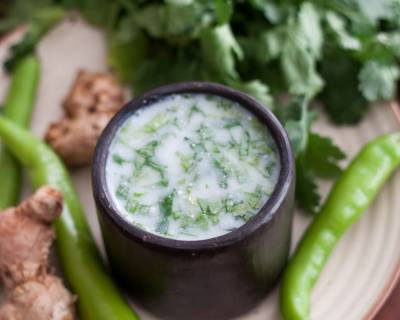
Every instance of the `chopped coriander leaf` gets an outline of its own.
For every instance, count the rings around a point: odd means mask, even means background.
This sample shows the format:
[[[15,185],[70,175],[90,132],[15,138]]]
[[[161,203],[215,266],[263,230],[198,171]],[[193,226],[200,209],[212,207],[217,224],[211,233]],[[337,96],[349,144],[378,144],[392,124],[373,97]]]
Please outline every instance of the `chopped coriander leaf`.
[[[178,217],[179,218],[180,226],[181,230],[184,230],[184,233],[186,233],[188,232],[187,229],[193,227],[193,226],[195,223],[195,219],[191,216],[183,214]]]
[[[253,215],[249,213],[249,207],[248,205],[245,201],[229,196],[225,199],[224,204],[226,212],[232,213],[235,217],[239,217],[244,220],[247,220]]]
[[[212,162],[215,168],[219,170],[220,174],[219,173],[220,180],[219,185],[224,189],[226,189],[228,186],[228,178],[230,175],[230,171],[223,162],[215,157],[214,156],[213,162]]]
[[[190,120],[195,113],[199,113],[205,116],[205,113],[195,104],[190,108],[189,116],[188,116]]]
[[[139,149],[136,151],[137,153],[145,158],[148,157],[153,157],[156,149],[159,144],[159,142],[157,141],[152,141],[150,142],[140,149]]]
[[[128,181],[122,180],[124,181],[121,181],[117,188],[116,193],[116,197],[120,199],[125,200],[128,198],[129,190],[129,186],[127,182]]]
[[[217,103],[216,107],[222,109],[226,111],[231,110],[232,104],[232,102],[228,100],[220,100],[219,103]]]
[[[139,202],[134,199],[130,198],[126,203],[125,208],[127,211],[128,212],[132,214],[136,212],[139,206]]]
[[[159,182],[160,185],[163,186],[168,186],[168,177],[166,176],[165,169],[159,164],[150,159],[146,159],[146,160],[145,164],[149,167],[158,172],[160,175],[161,180]]]
[[[201,229],[206,230],[209,226],[209,221],[205,214],[198,214],[195,219],[194,221],[196,225],[200,227]]]
[[[247,157],[249,153],[250,143],[250,134],[246,130],[245,133],[244,137],[243,137],[239,147],[239,156],[242,160],[246,157]]]
[[[185,137],[184,140],[190,143],[189,145],[197,154],[202,152],[206,152],[206,149],[203,143],[200,142],[200,143],[195,142],[189,138]]]
[[[152,133],[156,132],[162,127],[166,125],[168,121],[168,118],[165,113],[160,113],[151,120],[143,127],[143,131],[147,133]]]
[[[113,161],[119,165],[122,165],[124,163],[129,162],[123,158],[119,155],[118,154],[114,154],[112,157]]]
[[[202,141],[207,140],[212,138],[212,135],[210,129],[206,125],[202,124],[201,125],[197,131],[200,141]]]
[[[269,145],[264,142],[266,141],[258,140],[252,140],[254,141],[250,141],[251,148],[254,150],[257,150],[257,154],[260,155],[269,155],[273,153],[274,152]]]
[[[193,161],[194,159],[192,156],[183,154],[183,153],[178,152],[177,154],[180,160],[180,164],[184,172],[188,172],[193,165]]]
[[[270,161],[270,162],[266,164],[265,169],[265,171],[267,175],[271,175],[273,170],[274,170],[275,162],[276,161]]]
[[[216,96],[212,94],[205,94],[204,96],[206,101],[208,101],[212,102],[217,100],[218,99],[217,96]]]
[[[179,129],[181,128],[178,118],[175,118],[171,121],[172,125],[173,125],[177,128]]]
[[[127,202],[126,203],[125,208],[127,212],[132,214],[137,213],[143,215],[149,214],[148,213],[150,209],[150,206],[141,204],[137,200],[133,198],[129,198]]]
[[[156,148],[160,145],[158,141],[151,141],[146,145],[142,148],[137,150],[136,153],[143,158],[134,159],[136,160],[134,162],[137,172],[136,176],[140,175],[140,170],[142,170],[144,166],[150,168],[159,173],[161,180],[160,178],[159,184],[162,186],[168,186],[168,178],[166,175],[165,168],[154,160],[155,152]]]
[[[161,216],[161,220],[158,224],[157,228],[157,232],[164,234],[167,234],[168,230],[169,222],[169,217],[173,215],[173,203],[175,195],[175,191],[173,191],[162,199],[159,204]]]
[[[135,170],[136,171],[135,174],[136,177],[140,176],[140,175],[145,164],[145,158],[143,157],[135,157],[134,161],[133,162]]]
[[[235,118],[227,118],[225,119],[224,120],[225,123],[224,128],[225,128],[229,129],[235,127],[241,126],[241,123],[239,119]]]
[[[215,224],[219,222],[219,214],[222,208],[222,206],[220,206],[218,202],[210,202],[204,199],[198,199],[198,204],[200,208],[202,214],[203,214],[214,224]]]
[[[260,161],[261,160],[259,156],[254,156],[250,158],[249,157],[248,163],[252,166],[257,167],[259,165]]]
[[[245,192],[246,201],[251,208],[256,209],[260,207],[260,203],[262,198],[262,193],[261,186],[257,186],[255,191],[253,192]]]

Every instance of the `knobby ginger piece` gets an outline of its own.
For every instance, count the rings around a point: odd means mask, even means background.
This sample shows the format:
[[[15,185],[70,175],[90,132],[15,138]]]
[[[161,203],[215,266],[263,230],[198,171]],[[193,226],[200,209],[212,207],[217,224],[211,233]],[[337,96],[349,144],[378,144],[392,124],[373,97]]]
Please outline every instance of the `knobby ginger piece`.
[[[46,136],[46,140],[63,160],[70,166],[77,167],[90,164],[97,141],[104,128],[113,116],[113,113],[100,113],[98,114],[89,114],[85,116],[73,118],[65,118],[56,123],[50,125]]]
[[[78,74],[76,79],[63,105],[65,112],[65,117],[58,121],[50,125],[45,136],[45,140],[50,144],[55,151],[64,161],[68,165],[73,167],[88,166],[91,162],[97,140],[106,125],[116,112],[122,107],[124,98],[123,92],[122,88],[114,77],[108,74],[98,73],[92,73],[81,70]]]
[[[0,274],[4,283],[9,287],[21,282],[25,279],[34,277],[39,274],[44,272],[48,265],[48,259],[50,247],[55,237],[54,231],[50,223],[60,215],[62,207],[62,197],[60,193],[54,189],[49,187],[45,187],[38,190],[34,195],[23,202],[17,208],[10,208],[0,213]]]
[[[0,308],[0,320],[74,320],[74,313],[73,311],[75,299],[63,285],[61,280],[57,277],[52,275],[45,275],[45,276],[30,280],[19,285],[13,288],[6,293],[6,303]]]
[[[124,100],[122,88],[116,79],[112,75],[101,73],[91,73],[84,70],[80,70],[72,87],[64,102],[63,106],[68,117],[75,117],[81,114],[104,112],[110,112],[115,114],[121,107]]]
[[[36,193],[16,207],[7,209],[0,213],[0,277],[4,284],[6,291],[5,295],[6,300],[0,310],[0,320],[66,320],[73,319],[74,311],[73,304],[74,298],[64,287],[60,279],[51,273],[49,262],[49,251],[55,236],[51,223],[61,214],[62,206],[62,194],[51,187],[42,187]]]

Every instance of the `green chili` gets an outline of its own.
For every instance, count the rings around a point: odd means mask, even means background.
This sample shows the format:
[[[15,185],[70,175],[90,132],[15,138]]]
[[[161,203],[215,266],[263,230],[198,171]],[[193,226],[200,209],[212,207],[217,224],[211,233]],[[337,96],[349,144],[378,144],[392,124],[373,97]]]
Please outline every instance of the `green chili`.
[[[13,73],[9,91],[3,109],[4,116],[8,118],[20,126],[27,127],[29,123],[36,96],[40,70],[39,62],[35,56],[29,55],[18,63]],[[0,175],[2,183],[0,190],[0,210],[11,206],[15,206],[18,201],[21,189],[22,171],[19,163],[9,151],[4,146],[0,145]]]
[[[107,273],[100,256],[96,248],[82,208],[67,171],[61,161],[47,145],[37,138],[4,117],[0,117],[0,136],[10,150],[27,169],[34,189],[44,185],[50,185],[62,192],[64,199],[64,207],[60,218],[55,221],[55,229],[57,234],[56,243],[61,264],[66,277],[73,290],[78,296],[78,308],[81,320],[108,320],[112,319],[125,320],[135,320],[139,317],[133,312],[121,295],[113,281]]]
[[[383,136],[367,144],[355,158],[350,165],[341,175],[331,191],[322,209],[305,233],[292,258],[284,274],[281,290],[281,312],[285,320],[305,320],[309,319],[311,291],[317,280],[326,262],[339,240],[349,227],[356,221],[372,202],[384,183],[400,164],[400,132]]]

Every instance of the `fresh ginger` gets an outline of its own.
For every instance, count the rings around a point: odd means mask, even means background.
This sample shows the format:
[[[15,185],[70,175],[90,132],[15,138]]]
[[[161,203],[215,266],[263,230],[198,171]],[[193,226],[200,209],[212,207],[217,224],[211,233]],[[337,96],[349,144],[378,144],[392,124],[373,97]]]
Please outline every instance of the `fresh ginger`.
[[[49,262],[49,253],[55,234],[51,222],[61,214],[62,204],[62,195],[52,187],[42,187],[32,196],[23,202],[17,207],[7,209],[0,213],[0,277],[4,284],[6,290],[5,295],[5,301],[0,309],[0,320],[72,320],[74,316],[74,298],[63,285],[61,279],[52,274]]]
[[[65,112],[65,117],[49,126],[45,139],[62,159],[70,166],[76,167],[90,165],[97,140],[104,128],[117,111],[122,107],[123,101],[123,90],[115,78],[108,74],[96,73],[92,73],[81,70],[78,74],[76,79],[63,105]]]
[[[70,293],[63,285],[61,279],[53,275],[44,275],[31,280],[29,280],[9,290],[6,295],[6,301],[0,310],[0,320],[74,320],[73,306],[74,300]]]

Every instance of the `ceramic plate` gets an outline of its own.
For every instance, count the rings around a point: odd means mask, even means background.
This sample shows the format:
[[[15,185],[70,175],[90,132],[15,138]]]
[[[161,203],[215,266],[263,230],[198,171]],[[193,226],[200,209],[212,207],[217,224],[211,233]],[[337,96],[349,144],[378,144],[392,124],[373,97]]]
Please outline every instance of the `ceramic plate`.
[[[369,211],[364,214],[362,218],[342,239],[328,263],[313,293],[312,310],[312,320],[349,320],[372,319],[390,292],[397,279],[400,261],[400,252],[397,247],[400,242],[400,171],[386,185]],[[65,21],[52,31],[41,43],[39,50],[42,66],[42,75],[39,94],[31,128],[36,135],[43,136],[48,124],[62,115],[61,102],[69,89],[78,69],[83,68],[94,71],[106,71],[105,55],[106,51],[102,35],[99,31],[87,25],[78,19]],[[319,119],[315,129],[332,137],[347,153],[350,159],[365,142],[381,134],[400,129],[388,105],[373,105],[367,118],[358,127],[333,127],[323,116]],[[90,170],[86,169],[72,172],[73,179],[86,210],[87,216],[97,242],[101,248],[101,240],[91,191]],[[276,289],[257,307],[251,312],[241,317],[240,320],[274,320],[279,318]],[[311,219],[300,212],[295,212],[293,244],[295,244]],[[21,30],[17,31],[2,39],[0,47],[0,61],[4,59],[7,47],[20,36]],[[5,74],[0,74],[0,100],[4,97],[8,84],[8,80]],[[136,306],[143,319],[154,319],[151,315]],[[325,194],[330,185],[322,182],[321,187]],[[26,183],[25,192],[30,192]]]

